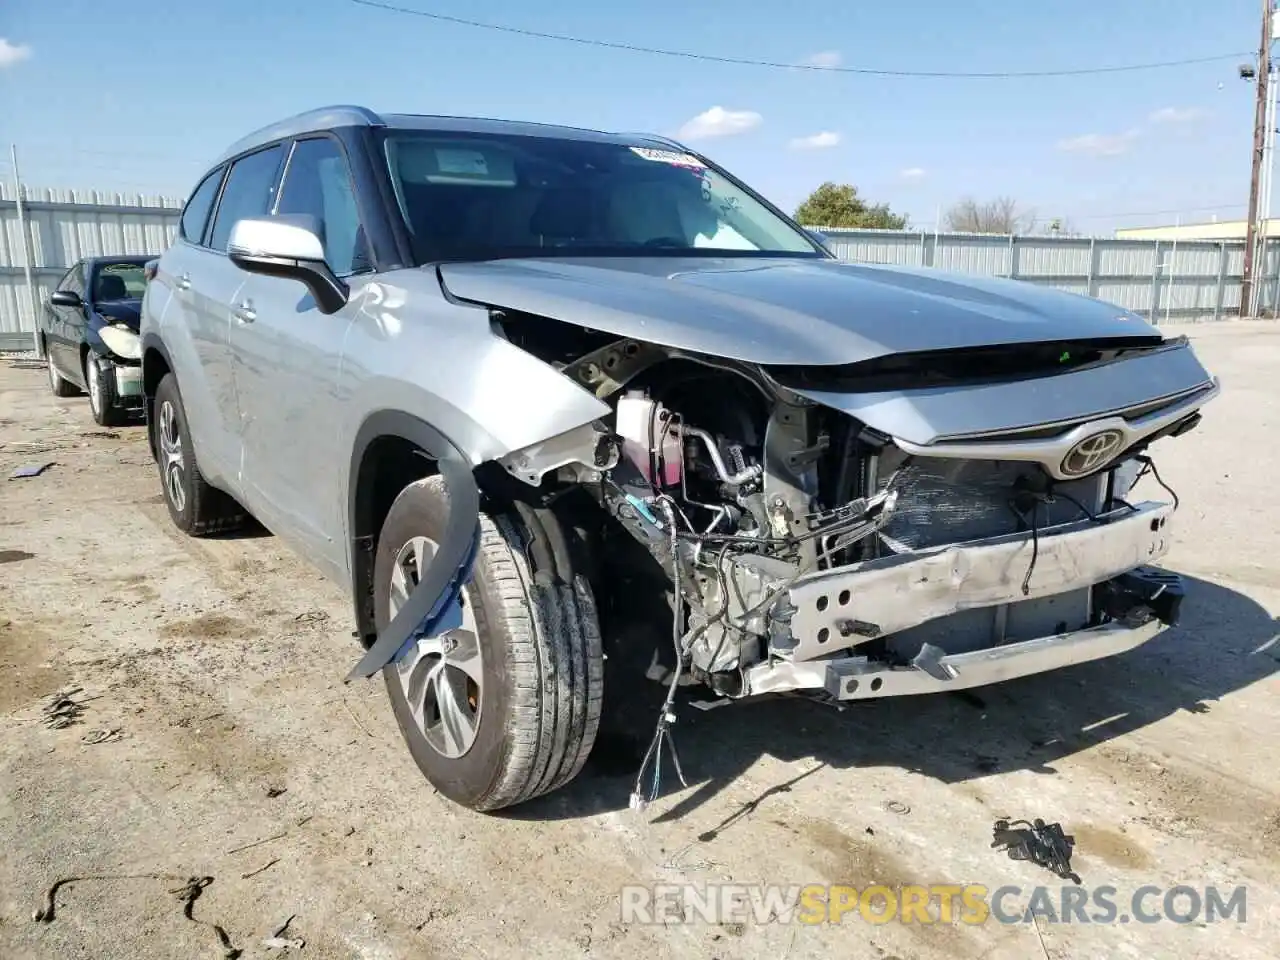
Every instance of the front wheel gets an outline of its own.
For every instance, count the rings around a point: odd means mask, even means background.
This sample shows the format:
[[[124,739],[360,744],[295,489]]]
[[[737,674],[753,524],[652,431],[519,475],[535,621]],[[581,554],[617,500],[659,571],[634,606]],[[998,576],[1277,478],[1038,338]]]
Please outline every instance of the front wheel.
[[[104,364],[91,354],[85,360],[85,376],[88,387],[91,412],[96,423],[103,426],[118,426],[127,422],[127,414],[120,407],[114,372],[109,366],[104,371]]]
[[[450,799],[473,810],[490,811],[518,804],[561,787],[577,777],[596,739],[603,696],[603,652],[593,598],[586,580],[552,557],[545,528],[534,518],[480,515],[480,544],[473,570],[448,629],[436,637],[415,639],[382,671],[395,716],[415,762],[428,781]],[[382,527],[375,563],[375,616],[379,632],[389,624],[434,558],[447,524],[449,500],[442,478],[433,477],[413,483],[398,495]]]

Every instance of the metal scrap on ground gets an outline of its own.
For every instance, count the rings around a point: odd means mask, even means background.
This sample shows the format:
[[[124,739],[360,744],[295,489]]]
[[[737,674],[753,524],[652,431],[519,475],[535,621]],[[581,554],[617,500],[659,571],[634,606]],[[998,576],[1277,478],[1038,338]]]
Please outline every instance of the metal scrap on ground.
[[[77,701],[72,699],[75,694],[82,692],[82,688],[76,687],[57,692],[50,697],[42,709],[43,723],[51,729],[60,729],[77,723],[84,711],[84,701]]]
[[[28,465],[15,469],[11,474],[9,480],[36,477],[55,464],[52,461],[39,464]]]
[[[122,739],[122,735],[121,728],[105,728],[91,731],[81,737],[82,742],[89,745],[93,745],[118,741]]]
[[[1065,834],[1059,823],[1048,824],[1038,818],[1031,822],[1020,820],[1010,821],[1006,819],[997,820],[994,825],[992,848],[1005,849],[1012,860],[1026,860],[1048,869],[1061,878],[1067,879],[1076,884],[1081,882],[1079,876],[1071,870],[1070,861],[1074,845],[1074,837]]]
[[[272,935],[262,941],[262,946],[271,949],[287,950],[292,949],[302,949],[305,945],[305,941],[301,938],[290,938],[283,936],[296,916],[291,916],[273,931]]]

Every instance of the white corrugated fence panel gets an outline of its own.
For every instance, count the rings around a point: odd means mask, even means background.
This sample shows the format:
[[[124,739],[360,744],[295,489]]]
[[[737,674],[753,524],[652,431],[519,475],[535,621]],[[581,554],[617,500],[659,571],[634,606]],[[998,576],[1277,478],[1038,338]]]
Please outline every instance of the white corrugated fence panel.
[[[83,256],[160,254],[173,242],[183,199],[156,195],[91,190],[36,188],[27,187],[23,193],[27,240],[31,254],[31,270],[37,290],[37,302],[42,302],[67,268]],[[0,182],[0,347],[10,346],[17,333],[34,331],[34,318],[25,275],[26,257],[12,182]]]

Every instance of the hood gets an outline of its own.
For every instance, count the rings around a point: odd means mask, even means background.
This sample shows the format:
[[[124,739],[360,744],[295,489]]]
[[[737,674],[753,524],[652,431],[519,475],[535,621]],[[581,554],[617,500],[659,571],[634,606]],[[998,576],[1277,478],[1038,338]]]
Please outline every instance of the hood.
[[[543,316],[657,344],[730,359],[763,364],[849,364],[897,353],[1063,340],[1149,337],[1158,342],[1161,334],[1136,314],[1097,300],[1023,282],[889,266],[851,264],[826,259],[650,258],[532,259],[443,264],[437,268],[446,291],[460,299]]]
[[[138,332],[139,328],[141,308],[141,299],[128,299],[126,300],[104,301],[96,302],[93,306],[94,311],[107,323],[122,323],[130,327],[134,332]]]

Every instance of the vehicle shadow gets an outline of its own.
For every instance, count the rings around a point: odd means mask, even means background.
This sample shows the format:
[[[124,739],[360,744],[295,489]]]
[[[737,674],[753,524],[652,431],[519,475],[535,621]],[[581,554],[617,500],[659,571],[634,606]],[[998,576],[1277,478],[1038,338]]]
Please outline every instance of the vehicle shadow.
[[[207,539],[229,541],[254,540],[275,536],[272,532],[264,526],[255,518],[249,515],[241,526],[233,530],[221,532],[207,536]]]
[[[764,754],[789,762],[808,758],[835,769],[894,766],[951,784],[1000,772],[1026,770],[1052,776],[1054,762],[1182,711],[1205,714],[1220,699],[1280,671],[1280,621],[1245,595],[1209,581],[1187,577],[1181,624],[1130,653],[1000,685],[945,695],[897,698],[851,703],[843,710],[797,698],[779,698],[698,711],[680,698],[674,734],[684,774],[695,790],[655,821],[677,820],[708,802]],[[612,732],[599,738],[582,775],[565,789],[513,809],[509,816],[521,819],[563,819],[625,809],[664,694],[654,683],[640,682],[657,690],[648,713],[629,713],[628,724],[640,724],[623,736]],[[680,787],[669,762],[663,773],[664,793]],[[786,782],[773,787],[749,806],[791,786]]]

